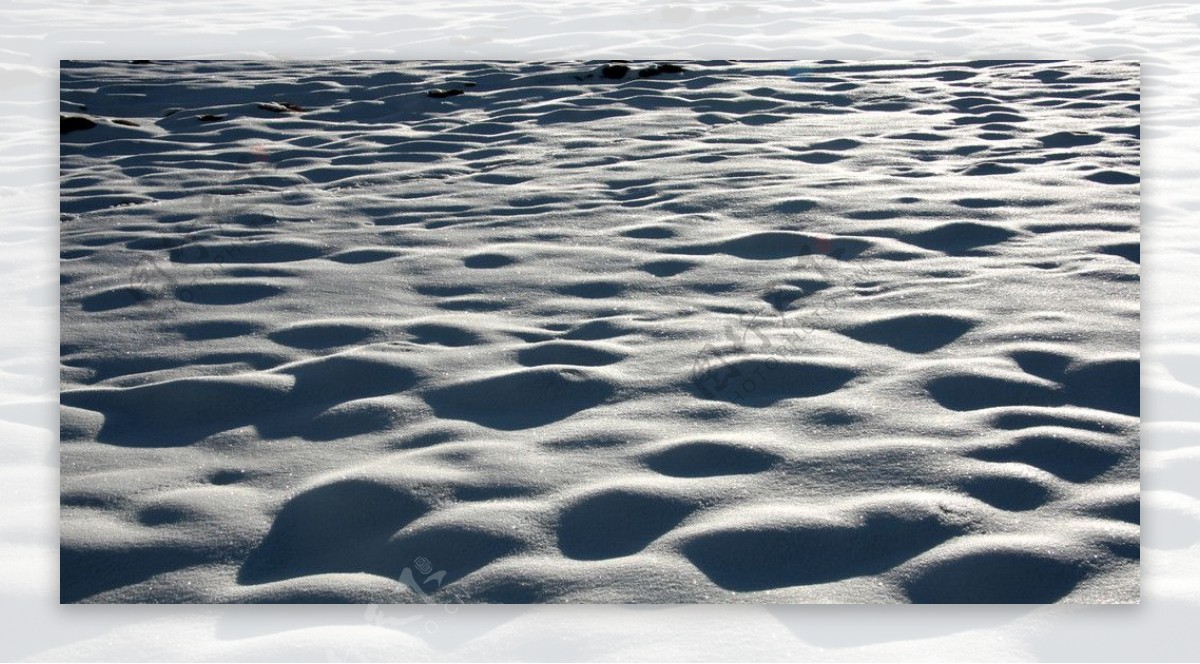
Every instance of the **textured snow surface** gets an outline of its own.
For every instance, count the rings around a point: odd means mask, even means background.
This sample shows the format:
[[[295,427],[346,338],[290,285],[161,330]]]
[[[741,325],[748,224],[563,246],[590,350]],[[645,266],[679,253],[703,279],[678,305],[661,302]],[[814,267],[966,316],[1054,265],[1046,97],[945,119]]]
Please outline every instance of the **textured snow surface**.
[[[1137,64],[1117,62],[825,62],[561,63],[64,63],[63,117],[88,119],[62,136],[62,600],[123,602],[406,601],[422,591],[434,602],[1136,602],[1139,552],[1138,417],[1139,144]]]

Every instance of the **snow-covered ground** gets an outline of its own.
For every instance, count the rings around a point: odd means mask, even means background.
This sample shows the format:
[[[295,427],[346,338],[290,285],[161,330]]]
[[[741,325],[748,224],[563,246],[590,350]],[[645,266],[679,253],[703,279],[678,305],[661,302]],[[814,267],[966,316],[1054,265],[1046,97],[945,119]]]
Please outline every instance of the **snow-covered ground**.
[[[1200,423],[1200,290],[1195,267],[1200,244],[1195,156],[1200,148],[1200,6],[1159,0],[971,1],[918,0],[792,3],[674,1],[654,6],[623,0],[408,2],[322,2],[252,3],[230,0],[167,4],[137,0],[65,0],[53,4],[19,0],[4,5],[0,70],[6,93],[0,101],[0,194],[6,217],[0,228],[0,305],[6,314],[0,324],[0,476],[5,508],[0,511],[0,653],[5,658],[62,661],[283,660],[599,660],[914,661],[949,660],[1064,661],[1193,660],[1200,641],[1200,492]],[[1146,254],[1142,295],[1142,603],[1138,606],[804,606],[711,604],[702,606],[342,605],[309,606],[63,605],[59,606],[59,136],[57,132],[60,58],[327,58],[564,60],[609,58],[890,59],[1103,58],[1142,61],[1142,243]]]
[[[64,62],[61,75],[61,597],[64,602],[1136,602],[1139,595],[1139,66],[1125,61],[755,62],[634,60],[626,62]]]

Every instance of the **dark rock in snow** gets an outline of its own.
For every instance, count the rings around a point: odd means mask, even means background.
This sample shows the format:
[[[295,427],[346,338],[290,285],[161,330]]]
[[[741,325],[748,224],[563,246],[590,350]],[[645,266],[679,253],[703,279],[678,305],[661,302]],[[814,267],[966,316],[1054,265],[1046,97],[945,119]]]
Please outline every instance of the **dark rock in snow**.
[[[64,135],[74,131],[79,131],[93,128],[98,125],[95,122],[88,118],[80,116],[60,116],[60,135]]]
[[[684,70],[681,66],[670,63],[659,63],[639,70],[638,75],[643,78],[655,76],[662,74],[682,73]]]
[[[610,64],[603,67],[601,73],[605,78],[614,79],[619,79],[624,78],[629,71],[629,67],[622,64]]]
[[[257,105],[258,109],[266,110],[278,113],[297,112],[305,111],[306,109],[299,105],[292,102],[265,102]]]

